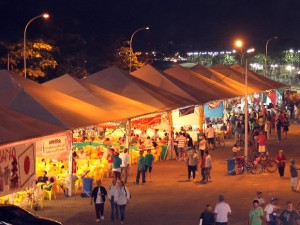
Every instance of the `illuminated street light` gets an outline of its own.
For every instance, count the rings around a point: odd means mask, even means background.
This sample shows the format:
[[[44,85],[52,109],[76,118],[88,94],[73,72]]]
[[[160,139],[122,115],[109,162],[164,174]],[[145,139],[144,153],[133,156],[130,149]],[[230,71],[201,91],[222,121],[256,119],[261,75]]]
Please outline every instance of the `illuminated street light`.
[[[24,47],[23,45],[24,51],[23,49],[24,53],[23,51],[24,63],[24,76],[26,79],[26,32],[28,27],[30,23],[39,18],[43,18],[45,19],[49,18],[49,14],[45,13],[43,14],[42,14],[33,18],[30,20],[29,21],[26,25],[24,31]]]
[[[274,39],[278,39],[278,37],[276,36],[272,36],[274,37],[269,38],[266,43],[265,50],[265,75],[269,76],[268,75],[268,45],[270,41]]]
[[[241,40],[237,40],[235,41],[235,45],[240,51],[240,55],[241,59],[240,60],[240,64],[243,65],[243,56],[244,58],[243,49],[243,41]]]
[[[244,153],[245,157],[248,157],[248,128],[249,124],[248,113],[248,60],[246,56],[245,65],[245,104],[244,110],[245,118],[245,128],[244,133],[245,137]],[[243,66],[244,55],[243,48],[243,43],[240,39],[235,42],[235,46],[239,48],[241,53],[241,65]],[[255,49],[253,48],[246,50],[246,53],[251,53],[255,51]]]
[[[136,33],[142,30],[149,30],[149,27],[143,27],[135,31],[134,32],[131,37],[130,42],[130,60],[129,67],[129,71],[131,74],[132,62],[132,52],[133,54],[132,44],[133,38]]]

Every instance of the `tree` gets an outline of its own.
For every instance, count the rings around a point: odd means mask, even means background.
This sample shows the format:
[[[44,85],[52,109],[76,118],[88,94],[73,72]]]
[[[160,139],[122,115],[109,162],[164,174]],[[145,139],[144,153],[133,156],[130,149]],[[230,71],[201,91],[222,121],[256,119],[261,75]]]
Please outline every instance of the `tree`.
[[[229,54],[219,54],[215,56],[212,59],[212,65],[221,64],[223,64],[229,66],[237,62],[236,61],[236,60],[234,56]]]
[[[80,79],[86,77],[88,74],[86,67],[87,60],[86,47],[87,42],[81,35],[77,34],[64,33],[60,33],[55,36],[55,42],[59,48],[59,52],[56,52],[56,57],[58,62],[58,66],[56,72],[56,77],[67,73],[71,75]]]
[[[27,41],[26,45],[27,75],[35,79],[39,77],[45,77],[48,70],[55,69],[58,65],[52,54],[57,50],[51,45],[47,43],[42,40],[37,40],[33,42]],[[23,42],[20,42],[16,44],[10,44],[8,43],[5,47],[6,52],[9,54],[9,58],[6,55],[1,58],[1,64],[10,64],[10,69],[20,75],[24,76],[24,66],[23,62],[24,56],[23,48],[24,48]]]
[[[140,61],[139,61],[138,57],[142,54],[139,52],[133,52],[131,53],[131,50],[129,47],[125,46],[121,46],[116,50],[115,57],[115,61],[114,65],[124,70],[129,71],[130,57],[130,52],[131,54],[131,64],[132,71],[133,71],[142,67],[146,64],[145,63]]]

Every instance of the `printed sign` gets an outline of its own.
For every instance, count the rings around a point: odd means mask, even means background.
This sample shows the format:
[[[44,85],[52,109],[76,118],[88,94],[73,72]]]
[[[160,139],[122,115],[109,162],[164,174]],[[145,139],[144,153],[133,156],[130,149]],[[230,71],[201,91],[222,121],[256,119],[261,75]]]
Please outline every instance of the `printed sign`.
[[[0,148],[0,194],[1,196],[13,193],[24,189],[32,185],[32,181],[35,175],[35,146],[33,143],[25,144],[3,148]]]
[[[43,140],[43,144],[42,155],[46,157],[46,156],[54,154],[59,154],[67,151],[66,146],[66,136],[61,136],[57,137],[49,138]]]

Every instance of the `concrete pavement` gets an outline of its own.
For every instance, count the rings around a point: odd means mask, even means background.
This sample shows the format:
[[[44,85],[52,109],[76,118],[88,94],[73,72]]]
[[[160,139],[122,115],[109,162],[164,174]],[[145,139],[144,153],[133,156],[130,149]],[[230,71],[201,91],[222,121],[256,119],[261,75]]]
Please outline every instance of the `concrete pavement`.
[[[273,195],[280,199],[279,204],[284,209],[286,205],[286,201],[291,201],[296,205],[300,200],[300,194],[291,191],[290,184],[289,162],[286,166],[285,179],[279,179],[279,175],[277,171],[274,173],[264,173],[260,175],[255,175],[247,173],[242,175],[232,176],[227,176],[227,159],[232,157],[231,149],[233,145],[233,140],[226,140],[226,149],[219,149],[215,150],[211,153],[213,166],[212,173],[213,182],[205,185],[199,183],[201,174],[197,173],[197,183],[187,182],[187,169],[185,163],[173,160],[167,161],[161,161],[155,164],[153,169],[152,182],[148,182],[144,185],[137,186],[133,184],[135,177],[135,168],[132,176],[129,179],[128,187],[131,193],[132,197],[126,209],[125,220],[125,224],[138,225],[163,225],[167,224],[186,225],[199,224],[198,217],[203,210],[206,204],[210,204],[214,207],[217,202],[219,194],[225,195],[226,201],[230,204],[233,214],[230,220],[230,225],[242,225],[247,224],[248,213],[252,205],[252,201],[257,191],[262,191],[266,202],[268,202]],[[45,208],[40,211],[37,211],[37,215],[49,217],[61,221],[65,225],[83,225],[96,224],[95,219],[94,206],[90,206],[90,198],[82,198],[78,195],[71,197],[66,197],[59,194],[57,200],[46,200]],[[275,157],[279,149],[283,149],[288,160],[292,158],[296,158],[296,165],[300,166],[299,142],[300,138],[300,125],[291,123],[290,131],[287,138],[278,143],[274,135],[268,143],[270,146],[271,156]],[[105,205],[105,220],[98,224],[120,224],[120,221],[110,221],[110,206],[108,202]],[[103,182],[104,186],[108,188],[111,180],[107,178]]]

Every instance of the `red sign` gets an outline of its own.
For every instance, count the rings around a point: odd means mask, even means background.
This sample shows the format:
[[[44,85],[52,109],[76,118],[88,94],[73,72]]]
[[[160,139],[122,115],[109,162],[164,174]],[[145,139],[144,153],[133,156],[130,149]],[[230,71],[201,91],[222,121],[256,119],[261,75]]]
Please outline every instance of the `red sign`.
[[[131,126],[134,127],[139,128],[144,127],[148,127],[156,125],[161,123],[161,115],[156,115],[156,116],[140,118],[141,119],[132,120],[131,122]]]

